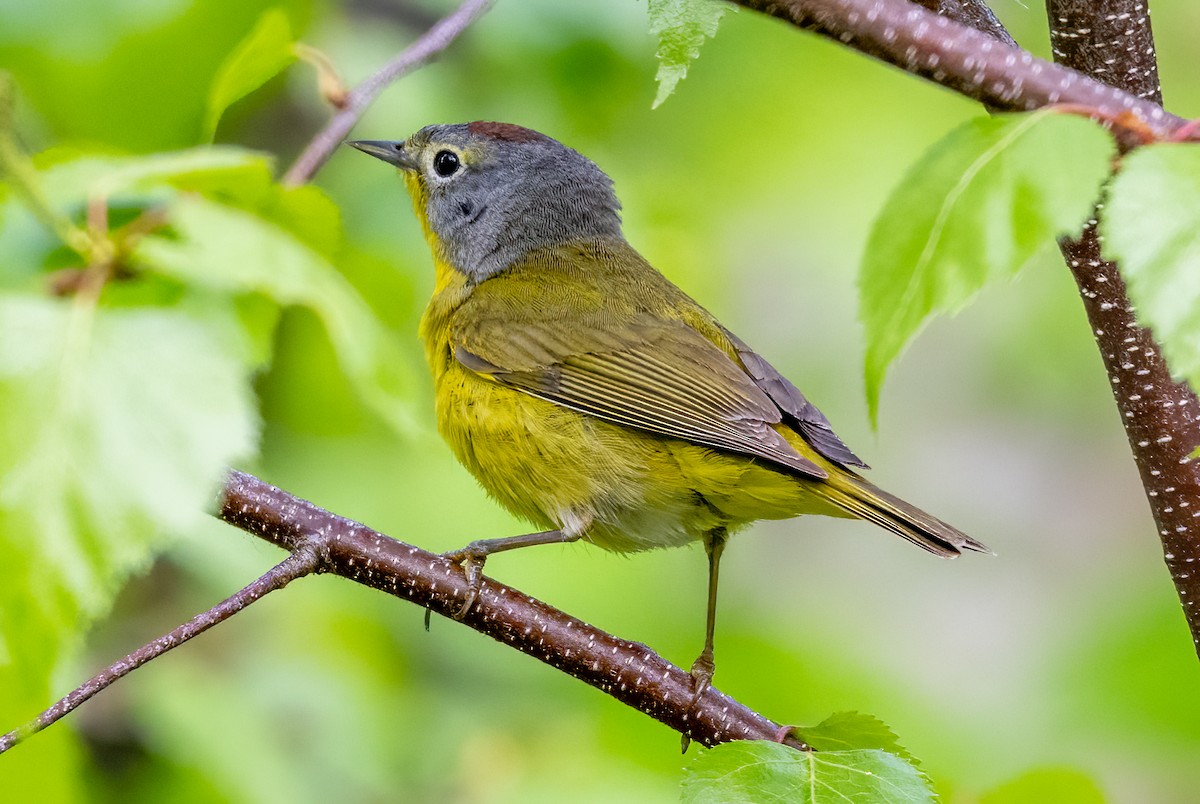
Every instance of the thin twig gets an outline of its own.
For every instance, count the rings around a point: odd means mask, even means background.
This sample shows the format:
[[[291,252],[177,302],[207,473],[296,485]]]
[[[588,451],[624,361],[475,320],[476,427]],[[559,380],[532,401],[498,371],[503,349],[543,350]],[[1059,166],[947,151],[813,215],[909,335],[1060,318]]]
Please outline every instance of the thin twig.
[[[280,180],[286,186],[297,186],[310,180],[349,133],[368,107],[388,85],[425,64],[445,49],[476,20],[493,5],[494,0],[465,0],[454,12],[439,21],[401,53],[352,90],[346,98],[345,105],[313,139]]]
[[[40,714],[35,720],[0,737],[0,755],[63,717],[117,680],[162,654],[188,641],[247,607],[268,593],[282,588],[295,579],[313,573],[319,566],[318,552],[297,542],[294,552],[273,568],[255,581],[219,604],[115,662]]]
[[[523,652],[570,675],[706,745],[737,739],[777,739],[782,727],[711,687],[693,704],[693,680],[689,673],[674,665],[644,645],[620,639],[522,593],[485,577],[474,605],[460,621],[467,626]],[[226,521],[289,551],[299,544],[311,544],[322,557],[321,571],[337,574],[427,608],[448,618],[457,615],[470,588],[462,567],[438,555],[398,541],[293,496],[246,473],[232,471],[224,491],[219,516]],[[790,736],[783,741],[800,750],[808,747]]]

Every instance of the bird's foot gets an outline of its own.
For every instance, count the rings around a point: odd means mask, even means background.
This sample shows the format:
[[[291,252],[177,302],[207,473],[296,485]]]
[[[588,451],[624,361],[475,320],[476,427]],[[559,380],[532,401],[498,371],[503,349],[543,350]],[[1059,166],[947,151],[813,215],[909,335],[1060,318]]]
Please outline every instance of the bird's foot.
[[[693,695],[690,708],[695,709],[700,699],[710,687],[715,668],[712,653],[705,651],[695,660],[689,672],[693,680]]]
[[[689,710],[689,719],[694,722],[700,699],[710,687],[715,668],[712,651],[706,648],[694,662],[689,673],[693,680],[693,692]],[[686,733],[682,736],[681,747],[682,752],[686,752],[690,745],[691,739],[690,735]]]
[[[443,553],[442,557],[454,563],[462,566],[466,575],[468,586],[467,594],[461,607],[452,615],[454,619],[461,620],[468,614],[478,598],[482,582],[482,571],[489,552],[474,542],[459,550]]]

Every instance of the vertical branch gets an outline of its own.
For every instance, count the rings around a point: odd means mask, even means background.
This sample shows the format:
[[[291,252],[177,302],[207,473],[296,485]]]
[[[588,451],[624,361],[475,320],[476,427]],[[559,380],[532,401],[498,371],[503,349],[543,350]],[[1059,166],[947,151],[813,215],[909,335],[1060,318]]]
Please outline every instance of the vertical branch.
[[[1161,105],[1162,97],[1147,0],[1046,0],[1051,42],[1055,61],[1141,98]]]
[[[1138,325],[1117,265],[1100,259],[1100,240],[1094,218],[1078,240],[1061,242],[1061,248],[1077,284],[1106,369],[1162,543],[1166,563],[1176,587],[1195,646],[1200,651],[1200,466],[1189,457],[1200,442],[1197,398],[1186,383],[1175,383],[1151,333]],[[1143,99],[1161,104],[1161,93],[1147,0],[1046,0],[1055,60]]]

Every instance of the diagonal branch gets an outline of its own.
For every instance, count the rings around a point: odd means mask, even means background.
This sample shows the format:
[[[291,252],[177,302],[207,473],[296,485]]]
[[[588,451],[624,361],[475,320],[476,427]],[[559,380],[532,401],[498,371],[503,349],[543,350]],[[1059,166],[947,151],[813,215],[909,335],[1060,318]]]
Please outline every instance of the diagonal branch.
[[[738,739],[778,739],[781,727],[710,686],[693,705],[693,680],[689,673],[670,663],[644,645],[617,638],[522,593],[485,577],[475,603],[460,622],[568,674],[706,745]],[[309,543],[321,558],[321,570],[347,578],[427,608],[446,617],[456,616],[469,589],[463,568],[438,555],[392,539],[355,522],[333,514],[244,473],[233,470],[224,489],[219,517],[288,551]],[[784,742],[800,750],[808,747],[789,736]]]
[[[349,133],[368,107],[387,86],[427,63],[444,50],[476,20],[490,8],[495,0],[465,0],[456,10],[436,23],[410,46],[347,94],[343,107],[313,139],[280,180],[286,186],[298,186],[310,180]]]
[[[803,29],[810,30],[1003,111],[1028,111],[1054,104],[1069,104],[1095,110],[1103,119],[1118,120],[1123,114],[1134,113],[1156,135],[1163,138],[1181,127],[1185,121],[1165,111],[1160,105],[1100,82],[1067,67],[1044,61],[987,34],[904,0],[732,0],[738,4],[787,21]]]
[[[455,618],[470,588],[463,568],[441,556],[398,541],[293,496],[246,473],[233,470],[222,492],[218,517],[292,553],[283,562],[229,599],[111,665],[41,714],[35,721],[0,737],[0,754],[56,721],[127,673],[221,622],[262,597],[297,578],[316,572],[335,574],[417,604],[446,617]],[[789,734],[787,730],[712,687],[694,701],[692,676],[643,645],[615,637],[516,590],[484,577],[475,603],[460,622],[572,676],[649,715],[685,736],[707,745],[739,739],[777,740],[802,751],[810,748]]]

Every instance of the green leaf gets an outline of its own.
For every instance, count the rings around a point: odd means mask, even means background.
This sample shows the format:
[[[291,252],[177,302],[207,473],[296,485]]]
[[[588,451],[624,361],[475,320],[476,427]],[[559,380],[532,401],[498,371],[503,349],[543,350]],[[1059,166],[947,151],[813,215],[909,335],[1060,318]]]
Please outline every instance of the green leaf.
[[[958,312],[989,280],[1014,276],[1036,251],[1056,237],[1078,233],[1091,213],[1115,151],[1110,137],[1099,125],[1079,117],[1042,112],[1031,115],[1000,115],[973,120],[950,133],[924,155],[893,192],[875,222],[865,252],[859,280],[860,312],[866,334],[865,385],[871,420],[876,423],[880,391],[888,366],[934,314]]]
[[[229,291],[261,293],[282,304],[307,306],[322,320],[347,376],[363,398],[384,420],[401,431],[411,432],[414,426],[410,408],[414,381],[411,366],[393,338],[354,289],[325,258],[287,230],[244,211],[226,207],[199,197],[190,196],[177,199],[169,210],[173,236],[153,236],[143,239],[135,256],[147,267],[188,283]],[[311,212],[318,208],[306,194],[305,208]]]
[[[831,715],[816,726],[793,729],[793,734],[818,751],[835,751],[853,749],[880,749],[896,755],[915,764],[919,764],[911,754],[900,745],[898,737],[884,722],[873,716],[856,712],[840,712]]]
[[[1101,223],[1105,257],[1118,261],[1139,321],[1151,329],[1174,376],[1200,389],[1200,146],[1192,144],[1160,144],[1141,147],[1127,157],[1113,183]]]
[[[58,148],[38,155],[34,160],[39,193],[53,214],[82,223],[88,199],[99,199],[111,204],[147,207],[174,196],[178,189],[224,196],[235,202],[256,205],[275,195],[269,158],[259,153],[226,146],[208,146],[186,150],[139,156],[114,156]],[[32,290],[35,286],[31,281],[59,245],[56,233],[43,225],[24,203],[20,193],[0,193],[0,287]]]
[[[1105,796],[1092,778],[1080,771],[1069,768],[1039,768],[1028,772],[980,797],[979,804],[1105,804]]]
[[[219,68],[208,95],[203,135],[204,141],[211,141],[223,112],[235,102],[254,91],[288,67],[296,58],[293,48],[294,41],[287,16],[280,8],[274,8],[266,11],[260,16],[254,28],[238,45]]]
[[[109,198],[122,193],[148,193],[158,186],[204,192],[219,187],[240,187],[247,183],[260,190],[270,186],[270,158],[261,153],[231,146],[204,146],[184,150],[136,156],[119,156],[53,151],[38,155],[35,164],[50,163],[41,173],[43,189],[49,203],[59,211],[69,212],[72,206],[93,197]]]
[[[690,63],[698,57],[700,48],[706,38],[714,38],[721,18],[730,5],[716,0],[649,0],[648,5],[650,33],[658,37],[657,56],[660,62],[656,77],[659,87],[652,107],[656,108],[670,96],[678,83],[686,76]]]
[[[773,802],[819,804],[823,802],[882,801],[897,804],[935,801],[935,797],[926,778],[914,767],[900,758],[881,750],[865,750],[804,752],[771,741],[732,741],[701,752],[685,770],[681,786],[681,801],[685,804],[731,804]]]
[[[414,428],[410,405],[415,376],[410,362],[377,317],[329,261],[338,256],[342,238],[338,207],[316,187],[282,188],[271,181],[269,161],[260,154],[232,147],[209,146],[139,158],[89,155],[55,156],[40,176],[48,203],[57,212],[78,218],[87,199],[99,197],[115,204],[156,205],[167,210],[172,228],[142,239],[134,256],[158,273],[195,285],[237,294],[258,293],[279,303],[306,305],[324,322],[347,375],[365,401],[395,428],[409,433]],[[27,273],[5,272],[4,282],[28,287],[28,275],[54,246],[15,199],[0,207],[0,260]],[[179,189],[202,195],[181,196]]]
[[[86,300],[64,301],[12,294],[0,296],[0,528],[0,689],[0,720],[7,728],[23,722],[50,703],[49,679],[69,654],[88,623],[106,611],[125,576],[147,561],[155,544],[204,520],[228,464],[255,451],[258,429],[256,409],[249,383],[253,349],[240,321],[212,297],[190,296],[171,309],[99,308]]]

